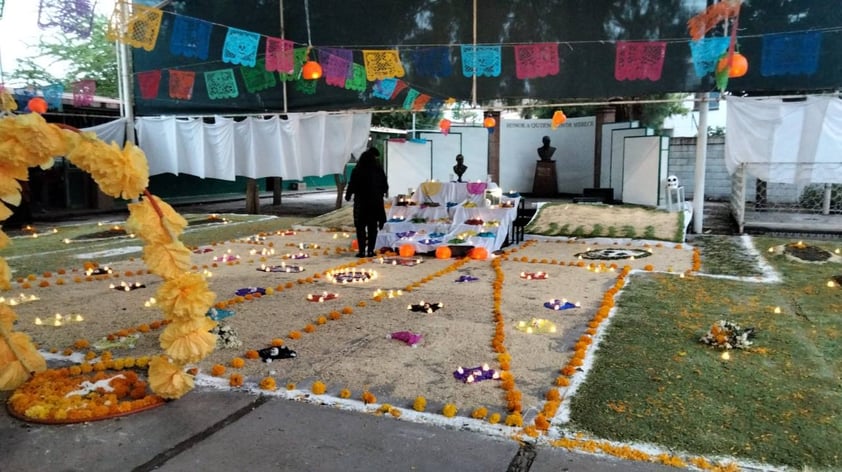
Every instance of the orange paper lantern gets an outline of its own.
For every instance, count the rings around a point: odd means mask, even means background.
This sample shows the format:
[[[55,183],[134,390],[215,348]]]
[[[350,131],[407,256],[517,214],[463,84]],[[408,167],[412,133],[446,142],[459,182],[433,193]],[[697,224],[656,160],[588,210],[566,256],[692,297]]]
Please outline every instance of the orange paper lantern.
[[[28,101],[27,107],[31,112],[41,114],[45,113],[47,111],[48,107],[46,100],[40,97],[34,97]]]
[[[736,78],[744,76],[748,70],[748,62],[745,56],[738,52],[735,52],[731,59],[731,64],[728,76],[731,78]],[[717,67],[717,71],[724,71],[728,66],[728,56],[726,53],[719,61]]]
[[[439,126],[441,131],[445,136],[449,133],[451,126],[451,121],[445,118],[440,121]]]
[[[448,259],[452,257],[452,253],[451,249],[447,246],[440,246],[435,250],[435,255],[437,259]]]
[[[485,128],[494,128],[496,125],[496,121],[492,116],[491,118],[490,116],[485,118],[483,123]]]
[[[469,254],[470,258],[476,260],[483,260],[488,258],[488,250],[484,247],[479,246],[472,249]]]
[[[555,129],[566,121],[567,119],[566,115],[561,110],[554,112],[552,119],[551,128]]]
[[[302,70],[302,78],[309,80],[316,80],[322,77],[322,67],[318,62],[314,61],[308,61],[303,64]]]
[[[399,255],[402,257],[412,257],[415,253],[415,249],[414,245],[410,244],[405,244],[399,247]]]

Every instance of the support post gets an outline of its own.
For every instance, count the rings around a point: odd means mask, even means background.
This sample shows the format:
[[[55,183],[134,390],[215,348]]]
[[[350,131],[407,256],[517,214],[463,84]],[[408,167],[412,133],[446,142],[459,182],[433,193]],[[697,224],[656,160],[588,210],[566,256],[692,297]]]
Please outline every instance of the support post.
[[[248,178],[246,188],[246,207],[245,209],[248,214],[259,214],[259,196],[258,187],[256,179]]]
[[[702,93],[700,99],[699,121],[697,131],[697,137],[695,159],[693,210],[693,232],[700,235],[703,231],[705,180],[706,161],[707,147],[708,107],[708,93]]]

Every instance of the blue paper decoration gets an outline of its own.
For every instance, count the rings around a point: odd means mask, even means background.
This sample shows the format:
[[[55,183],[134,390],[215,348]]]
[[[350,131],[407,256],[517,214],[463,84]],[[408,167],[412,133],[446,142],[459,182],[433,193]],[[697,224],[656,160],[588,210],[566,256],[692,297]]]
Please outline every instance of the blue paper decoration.
[[[386,100],[391,99],[393,93],[397,85],[398,80],[394,78],[388,78],[379,80],[374,84],[372,93],[374,97],[379,98]]]
[[[448,47],[435,47],[415,50],[410,52],[409,57],[413,64],[413,70],[414,74],[420,77],[449,77],[452,73],[452,68],[449,51]]]
[[[49,109],[54,110],[61,111],[63,107],[62,106],[62,96],[64,92],[64,86],[61,84],[53,84],[43,88],[42,91],[44,98],[47,102]]]
[[[178,15],[175,18],[170,44],[170,52],[175,55],[182,55],[186,57],[196,57],[206,61],[209,54],[209,41],[212,29],[212,24],[206,21],[194,18]]]
[[[714,72],[720,58],[726,51],[730,42],[730,37],[713,37],[711,38],[703,38],[698,41],[692,41],[689,43],[693,60],[696,75],[701,78],[712,72]]]
[[[788,33],[763,35],[763,48],[761,60],[761,73],[764,77],[784,75],[812,75],[817,73],[822,36],[821,32],[805,32],[801,33]]]
[[[476,76],[498,77],[501,73],[501,46],[485,46],[461,45],[462,67],[462,72],[465,77],[472,77],[476,69]]]
[[[256,33],[246,31],[234,28],[229,28],[223,48],[222,57],[223,62],[235,64],[239,64],[254,67],[256,63],[256,59],[260,35]]]

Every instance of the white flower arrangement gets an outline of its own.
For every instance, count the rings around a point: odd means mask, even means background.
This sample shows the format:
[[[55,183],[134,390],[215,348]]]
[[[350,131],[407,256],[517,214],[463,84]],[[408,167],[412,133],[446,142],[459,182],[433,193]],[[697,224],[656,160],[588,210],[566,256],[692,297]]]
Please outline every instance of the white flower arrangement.
[[[748,349],[753,343],[752,339],[755,334],[755,328],[743,328],[733,322],[725,320],[720,320],[711,326],[710,330],[706,334],[700,338],[700,342],[722,349]]]

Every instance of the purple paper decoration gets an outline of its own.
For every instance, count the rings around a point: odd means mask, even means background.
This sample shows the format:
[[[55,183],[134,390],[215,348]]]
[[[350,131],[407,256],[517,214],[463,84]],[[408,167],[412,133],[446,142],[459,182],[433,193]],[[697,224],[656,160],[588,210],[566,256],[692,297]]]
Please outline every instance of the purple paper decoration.
[[[38,20],[38,25],[42,28],[58,27],[65,33],[71,33],[75,34],[81,38],[86,38],[90,37],[93,25],[93,20],[94,14],[93,5],[90,0],[64,0],[60,1],[52,0],[41,0],[39,5]],[[2,10],[2,2],[0,2],[0,10]]]
[[[616,46],[615,69],[615,79],[620,81],[625,80],[643,80],[658,81],[661,77],[666,47],[666,42],[635,42],[619,41]]]
[[[61,111],[62,109],[62,96],[65,90],[63,84],[53,84],[43,88],[42,90],[44,98],[47,102],[49,109]]]
[[[272,72],[276,71],[281,73],[292,74],[295,68],[294,43],[293,41],[272,37],[266,38],[266,46],[265,50],[266,58],[266,70]]]
[[[234,295],[239,296],[252,295],[258,293],[261,295],[266,295],[266,289],[262,287],[245,287],[236,290]]]
[[[556,43],[538,43],[540,44],[520,45],[516,45],[514,49],[516,68],[516,75],[518,79],[526,79],[559,74],[559,62],[558,47]]]
[[[223,62],[250,66],[255,67],[257,52],[260,38],[260,34],[234,28],[229,28],[226,37],[222,53],[222,58]]]
[[[318,49],[318,56],[323,68],[324,76],[327,84],[330,85],[344,88],[347,80],[351,73],[353,61],[353,51],[348,49],[326,48]]]
[[[212,29],[212,24],[206,21],[181,15],[177,15],[175,19],[170,44],[170,52],[175,55],[182,55],[186,57],[195,57],[205,60],[208,58],[209,50],[209,42]]]
[[[476,366],[478,367],[466,368],[458,367],[456,371],[452,372],[455,378],[465,383],[473,383],[485,380],[499,380],[501,375],[492,369],[490,369],[488,365]]]
[[[694,65],[696,75],[701,78],[710,73],[715,71],[716,67],[721,56],[728,48],[730,41],[730,37],[712,37],[710,38],[703,38],[698,41],[691,41],[689,44]]]
[[[395,339],[403,342],[412,347],[417,347],[417,345],[422,339],[422,335],[414,333],[410,331],[399,331],[391,333],[388,337],[391,339]]]
[[[817,73],[822,36],[822,32],[805,32],[801,33],[788,33],[763,35],[763,47],[761,59],[761,73],[763,77],[786,75],[812,75]]]
[[[435,47],[414,50],[409,53],[410,60],[412,61],[414,74],[420,77],[449,77],[452,73],[452,66],[450,56],[449,48],[445,47]]]
[[[498,77],[501,73],[501,46],[485,46],[461,45],[462,69],[463,76],[471,78],[476,70],[476,76]]]
[[[223,69],[219,70],[205,72],[204,75],[208,97],[211,99],[216,99],[235,98],[239,95],[239,91],[237,85],[233,69]]]
[[[96,89],[96,81],[89,79],[76,82],[72,84],[73,102],[74,106],[79,107],[92,105]]]

